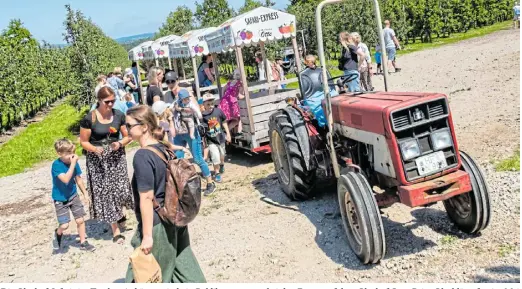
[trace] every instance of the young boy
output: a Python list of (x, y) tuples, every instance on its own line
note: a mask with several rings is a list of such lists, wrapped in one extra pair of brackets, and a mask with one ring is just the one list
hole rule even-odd
[(377, 74), (378, 74), (382, 73), (381, 62), (381, 48), (379, 44), (377, 44), (376, 47), (375, 58), (377, 66), (376, 73)]
[(59, 226), (55, 231), (55, 249), (60, 250), (61, 244), (64, 231), (68, 228), (70, 220), (70, 215), (69, 211), (71, 211), (76, 222), (80, 241), (80, 250), (90, 251), (94, 251), (95, 247), (90, 244), (86, 241), (86, 229), (83, 217), (86, 215), (83, 205), (78, 194), (76, 184), (80, 189), (84, 197), (87, 196), (86, 188), (81, 177), (82, 172), (78, 163), (78, 157), (75, 153), (75, 146), (69, 139), (61, 139), (55, 142), (55, 149), (59, 157), (52, 163), (52, 179), (53, 183), (52, 194), (58, 222)]
[(203, 103), (206, 110), (202, 113), (204, 122), (207, 125), (208, 129), (206, 136), (206, 140), (208, 145), (208, 149), (214, 169), (214, 180), (219, 183), (222, 181), (221, 174), (224, 173), (225, 146), (225, 142), (231, 142), (231, 137), (225, 115), (221, 109), (215, 107), (214, 103), (215, 97), (207, 92), (203, 97)]

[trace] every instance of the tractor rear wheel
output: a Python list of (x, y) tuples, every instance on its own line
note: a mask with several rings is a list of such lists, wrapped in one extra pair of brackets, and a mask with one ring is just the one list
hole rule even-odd
[(312, 192), (316, 179), (316, 169), (314, 168), (307, 170), (304, 159), (303, 153), (300, 149), (294, 127), (291, 123), (289, 117), (283, 111), (278, 111), (271, 119), (269, 131), (271, 152), (279, 182), (283, 190), (288, 197), (293, 200), (306, 200), (312, 196)]
[(337, 187), (339, 204), (344, 227), (348, 240), (352, 250), (363, 264), (377, 263), (383, 258), (386, 252), (384, 228), (382, 222), (379, 209), (372, 190), (366, 178), (360, 173), (349, 172), (340, 176)]
[(477, 234), (489, 225), (491, 210), (489, 196), (489, 191), (485, 179), (481, 170), (469, 155), (463, 152), (460, 152), (462, 163), (462, 169), (469, 174), (472, 187), (471, 191), (467, 193), (455, 196), (447, 200), (443, 201), (444, 206), (451, 221), (462, 231), (471, 234)]

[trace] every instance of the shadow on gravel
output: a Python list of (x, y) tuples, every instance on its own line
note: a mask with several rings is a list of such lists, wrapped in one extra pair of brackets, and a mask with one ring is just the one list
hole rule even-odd
[(411, 212), (412, 216), (416, 221), (417, 223), (426, 225), (431, 229), (436, 232), (443, 235), (448, 235), (456, 237), (460, 239), (465, 239), (477, 237), (465, 233), (459, 230), (450, 220), (444, 210), (439, 210), (431, 208), (420, 208)]
[[(252, 183), (257, 190), (262, 194), (261, 201), (275, 206), (280, 208), (298, 211), (305, 215), (316, 228), (316, 235), (315, 240), (317, 244), (330, 259), (338, 264), (342, 264), (345, 268), (353, 270), (367, 270), (380, 265), (362, 265), (354, 254), (349, 246), (342, 223), (340, 211), (337, 199), (335, 184), (325, 184), (320, 186), (321, 190), (313, 199), (301, 202), (295, 202), (290, 200), (281, 189), (278, 182), (276, 174), (272, 174), (266, 177), (255, 180)], [(422, 237), (414, 235), (411, 230), (417, 226), (423, 226), (424, 223), (422, 219), (405, 224), (400, 223), (383, 216), (383, 223), (385, 230), (387, 251), (385, 259), (417, 253), (437, 244)]]
[(100, 240), (111, 240), (112, 242), (112, 230), (109, 224), (107, 223), (92, 219), (90, 219), (85, 221), (86, 225), (86, 231), (89, 239)]
[(272, 162), (271, 155), (268, 153), (261, 153), (257, 154), (241, 149), (228, 147), (225, 162), (233, 164), (240, 166), (247, 167), (247, 168), (254, 167)]
[(499, 266), (495, 267), (486, 268), (485, 272), (490, 276), (479, 275), (474, 276), (474, 283), (520, 283), (520, 267), (510, 266)]

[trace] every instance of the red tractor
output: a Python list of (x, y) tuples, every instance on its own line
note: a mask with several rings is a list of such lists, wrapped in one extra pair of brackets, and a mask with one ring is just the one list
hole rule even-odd
[[(322, 106), (328, 123), (322, 128), (311, 112), (295, 103), (274, 113), (269, 119), (269, 133), (272, 156), (279, 182), (284, 192), (293, 200), (304, 200), (310, 198), (317, 189), (317, 176), (321, 174), (337, 180), (337, 193), (343, 224), (350, 246), (362, 263), (378, 263), (386, 254), (385, 236), (379, 208), (399, 202), (411, 207), (425, 206), (442, 201), (450, 219), (460, 230), (470, 234), (477, 234), (488, 226), (490, 219), (490, 205), (488, 188), (481, 170), (469, 155), (459, 150), (447, 97), (439, 93), (383, 92), (343, 93), (332, 98), (330, 93), (335, 85), (343, 89), (343, 77), (329, 78), (326, 69), (307, 69), (299, 74), (303, 100), (320, 90), (325, 93)], [(325, 67), (321, 22), (321, 8), (328, 3), (336, 3), (342, 0), (327, 0), (319, 4), (316, 15), (320, 63)], [(375, 2), (381, 46), (385, 48), (377, 0)], [(380, 188), (379, 193), (373, 191), (374, 186)], [(384, 65), (384, 76), (388, 71)], [(338, 78), (337, 84), (332, 81)]]

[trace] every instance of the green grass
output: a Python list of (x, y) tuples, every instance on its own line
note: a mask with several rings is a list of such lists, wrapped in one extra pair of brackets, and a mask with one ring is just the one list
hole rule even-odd
[(450, 245), (456, 242), (458, 239), (457, 237), (449, 235), (444, 236), (441, 240), (441, 244), (446, 245)]
[(14, 137), (2, 146), (0, 146), (0, 177), (16, 174), (24, 171), (24, 169), (32, 166), (42, 161), (51, 160), (57, 158), (54, 148), (54, 141), (64, 137), (72, 140), (77, 146), (77, 153), (81, 155), (81, 148), (78, 143), (78, 137), (73, 134), (73, 129), (78, 123), (85, 112), (79, 112), (66, 102), (54, 108), (44, 120), (40, 122), (31, 124), (18, 135)]
[(405, 45), (401, 45), (403, 49), (396, 52), (398, 55), (402, 55), (422, 50), (427, 49), (438, 47), (444, 45), (455, 43), (460, 41), (468, 39), (483, 36), (500, 30), (509, 29), (512, 25), (512, 21), (506, 21), (504, 22), (500, 22), (493, 25), (475, 29), (470, 30), (465, 33), (456, 33), (452, 34), (448, 37), (444, 38), (434, 38), (431, 43), (416, 43)]
[(495, 165), (495, 169), (498, 171), (520, 171), (520, 152), (518, 149), (512, 156), (506, 159), (499, 162)]

